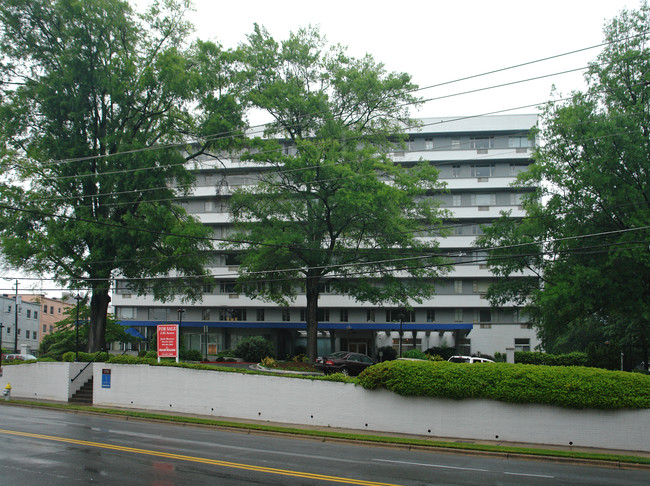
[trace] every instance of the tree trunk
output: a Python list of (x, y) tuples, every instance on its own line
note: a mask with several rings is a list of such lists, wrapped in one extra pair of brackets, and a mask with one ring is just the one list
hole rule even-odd
[(88, 338), (88, 352), (92, 353), (106, 349), (105, 336), (108, 306), (111, 300), (108, 291), (106, 287), (93, 288), (90, 306), (90, 318)]
[(318, 332), (318, 302), (319, 292), (318, 285), (319, 279), (316, 277), (312, 277), (308, 276), (306, 279), (306, 317), (307, 339), (307, 356), (310, 363), (314, 363), (318, 355), (318, 348), (317, 344)]

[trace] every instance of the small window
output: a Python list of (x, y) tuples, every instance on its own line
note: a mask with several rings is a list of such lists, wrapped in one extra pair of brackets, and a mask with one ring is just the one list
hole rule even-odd
[(462, 322), (463, 320), (463, 309), (455, 309), (455, 322)]
[(425, 150), (431, 150), (434, 148), (433, 145), (433, 138), (425, 138)]
[(452, 165), (452, 177), (456, 178), (460, 177), (461, 173), (461, 166), (459, 165)]
[(485, 149), (494, 148), (495, 138), (493, 137), (470, 137), (470, 149)]
[(34, 319), (38, 319), (38, 311), (34, 311)]
[(26, 339), (30, 339), (30, 331), (28, 330), (26, 330)]
[(53, 315), (54, 313), (54, 307), (52, 306), (50, 306), (50, 314)]
[(494, 170), (494, 165), (488, 164), (477, 164), (471, 166), (472, 172), (472, 177), (492, 177)]
[(452, 137), (451, 142), (451, 149), (454, 150), (460, 149), (460, 138), (458, 137)]
[(463, 284), (462, 280), (455, 280), (454, 283), (454, 293), (458, 294), (462, 294), (463, 292)]
[(207, 321), (211, 320), (210, 319), (210, 308), (203, 308), (202, 311), (202, 320)]
[(44, 324), (43, 327), (42, 331), (44, 332), (42, 333), (46, 333), (47, 331), (47, 325)]
[(291, 319), (291, 314), (290, 309), (285, 309), (287, 308), (283, 309), (282, 310), (282, 321), (285, 322), (289, 322)]
[(26, 312), (26, 318), (31, 318), (31, 310), (27, 309)]
[(488, 310), (482, 309), (479, 312), (479, 321), (482, 322), (488, 323), (492, 321), (492, 319), (491, 310), (487, 309)]
[(515, 351), (530, 351), (530, 339), (528, 338), (516, 338), (515, 337), (514, 342)]
[(265, 314), (264, 309), (257, 309), (256, 312), (256, 320), (259, 321), (264, 321), (265, 319)]
[(435, 310), (433, 309), (428, 309), (427, 312), (427, 322), (431, 323), (435, 322)]
[(340, 309), (340, 322), (348, 322), (348, 310), (346, 309)]
[(375, 322), (375, 310), (373, 309), (368, 309), (367, 312), (367, 316), (366, 321), (369, 322)]

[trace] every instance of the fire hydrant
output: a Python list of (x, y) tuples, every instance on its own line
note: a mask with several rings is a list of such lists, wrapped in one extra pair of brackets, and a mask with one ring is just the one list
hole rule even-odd
[(3, 395), (4, 395), (6, 401), (9, 400), (10, 400), (11, 388), (12, 388), (10, 382), (9, 384), (8, 382), (3, 391)]

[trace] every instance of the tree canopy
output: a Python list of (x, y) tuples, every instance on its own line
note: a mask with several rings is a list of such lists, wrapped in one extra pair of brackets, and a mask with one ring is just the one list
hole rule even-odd
[(430, 194), (441, 189), (436, 169), (426, 162), (394, 163), (390, 155), (404, 140), (403, 129), (416, 123), (409, 117), (409, 107), (418, 102), (412, 92), (416, 87), (406, 73), (390, 73), (369, 55), (359, 59), (349, 57), (341, 46), (328, 47), (316, 28), (301, 29), (282, 42), (275, 41), (263, 27), (257, 26), (240, 50), (250, 106), (267, 111), (275, 120), (266, 128), (264, 137), (254, 140), (248, 158), (260, 164), (259, 176), (254, 185), (237, 189), (229, 202), (238, 230), (230, 239), (230, 248), (241, 249), (239, 285), (248, 295), (287, 305), (295, 299), (298, 292), (306, 294), (307, 354), (312, 361), (317, 357), (318, 297), (325, 287), (364, 302), (408, 305), (433, 293), (433, 278), (439, 274), (436, 240), (429, 235), (440, 230), (442, 212)]
[[(551, 101), (544, 106), (539, 129), (542, 145), (536, 149), (534, 166), (520, 176), (518, 183), (536, 189), (525, 203), (526, 217), (519, 221), (506, 218), (486, 230), (480, 246), (491, 249), (493, 273), (503, 278), (488, 291), (493, 304), (516, 301), (526, 306), (539, 331), (543, 346), (549, 352), (583, 350), (589, 345), (602, 345), (607, 341), (648, 364), (648, 341), (650, 337), (650, 89), (650, 9), (645, 1), (637, 11), (624, 11), (604, 27), (606, 47), (586, 72), (587, 89), (583, 92), (574, 92), (568, 100)], [(530, 278), (508, 279), (524, 271)]]
[[(176, 201), (194, 182), (187, 161), (226, 147), (229, 140), (210, 136), (243, 129), (242, 111), (230, 78), (231, 53), (210, 42), (188, 42), (192, 27), (182, 19), (189, 2), (169, 0), (155, 2), (143, 16), (136, 15), (126, 2), (118, 0), (5, 0), (0, 7), (0, 162), (1, 168), (0, 247), (8, 264), (24, 270), (50, 275), (67, 288), (89, 288), (92, 292), (88, 351), (96, 351), (104, 346), (110, 280), (118, 275), (129, 279), (133, 292), (150, 292), (161, 301), (181, 294), (190, 299), (200, 297), (200, 283), (191, 277), (204, 276), (211, 231), (186, 213)], [(171, 280), (158, 277), (172, 274), (188, 278)]]

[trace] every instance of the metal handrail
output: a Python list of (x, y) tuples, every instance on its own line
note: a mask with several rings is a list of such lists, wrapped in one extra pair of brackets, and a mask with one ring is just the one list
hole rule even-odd
[[(71, 382), (73, 382), (86, 370), (88, 366), (94, 362), (96, 358), (98, 358), (101, 354), (102, 353), (97, 353), (93, 358), (93, 359), (86, 364), (83, 368), (75, 377), (71, 379)], [(107, 360), (110, 356), (109, 353), (110, 352), (106, 351), (107, 356)]]

